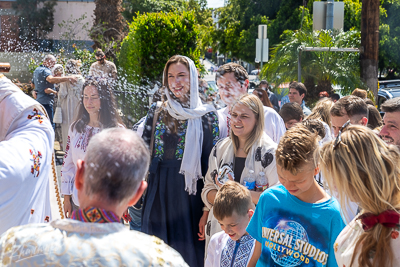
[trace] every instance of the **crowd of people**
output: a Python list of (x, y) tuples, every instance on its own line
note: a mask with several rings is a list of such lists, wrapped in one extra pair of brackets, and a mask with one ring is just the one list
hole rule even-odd
[[(165, 65), (159, 98), (132, 130), (126, 129), (118, 113), (113, 90), (116, 71), (105, 59), (101, 51), (97, 51), (91, 76), (82, 78), (77, 60), (68, 60), (65, 71), (48, 55), (33, 76), (37, 101), (24, 94), (4, 76), (0, 78), (0, 162), (0, 260), (3, 265), (27, 265), (40, 266), (48, 264), (93, 266), (97, 265), (112, 266), (128, 265), (149, 266), (233, 267), (252, 266), (400, 266), (400, 255), (396, 252), (400, 245), (400, 97), (382, 103), (383, 120), (364, 89), (356, 89), (351, 96), (339, 97), (321, 92), (320, 99), (311, 110), (306, 104), (307, 88), (300, 82), (290, 82), (288, 96), (279, 102), (264, 80), (252, 94), (248, 94), (249, 78), (245, 69), (237, 63), (228, 63), (216, 69), (216, 82), (221, 100), (227, 106), (218, 110), (201, 97), (203, 85), (194, 62), (189, 57), (174, 55)], [(53, 98), (56, 93), (62, 112), (62, 136), (65, 153), (61, 179), (62, 209), (66, 219), (52, 220), (49, 196), (50, 185), (48, 181), (54, 163)], [(129, 220), (131, 230), (124, 226), (121, 219)], [(60, 84), (58, 91), (53, 84)]]

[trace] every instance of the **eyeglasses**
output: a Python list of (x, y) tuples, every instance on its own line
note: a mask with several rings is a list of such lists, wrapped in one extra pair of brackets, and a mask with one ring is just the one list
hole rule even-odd
[[(334, 143), (333, 148), (334, 149), (336, 149), (338, 145), (338, 144), (342, 142), (341, 137), (341, 135), (343, 131), (347, 126), (351, 125), (350, 120), (348, 120), (340, 129), (337, 137)], [(345, 145), (344, 142), (343, 144)], [(346, 146), (347, 148), (347, 145)], [(348, 151), (348, 148), (347, 149)]]

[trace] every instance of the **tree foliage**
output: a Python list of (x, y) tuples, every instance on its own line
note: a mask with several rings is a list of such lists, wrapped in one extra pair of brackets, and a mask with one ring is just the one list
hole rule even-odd
[(309, 10), (308, 6), (312, 5), (313, 1), (309, 1), (305, 8), (302, 7), (303, 0), (290, 0), (286, 1), (270, 0), (251, 1), (245, 0), (231, 0), (226, 7), (219, 9), (220, 13), (220, 29), (216, 30), (218, 44), (216, 48), (223, 54), (250, 62), (254, 62), (255, 56), (255, 39), (258, 38), (258, 31), (257, 29), (259, 24), (268, 24), (268, 30), (267, 34), (269, 39), (270, 47), (280, 42), (280, 36), (284, 30), (295, 30), (300, 28), (303, 23), (308, 25), (313, 22), (309, 16)]
[(16, 0), (12, 5), (13, 9), (15, 9), (17, 14), (19, 17), (18, 25), (19, 27), (19, 35), (24, 44), (24, 49), (32, 49), (36, 48), (40, 40), (45, 39), (48, 33), (52, 31), (54, 24), (54, 8), (56, 4), (56, 1), (38, 0)]
[(199, 63), (200, 53), (197, 45), (199, 32), (196, 25), (196, 21), (194, 12), (184, 12), (178, 14), (174, 13), (149, 13), (137, 16), (129, 26), (129, 33), (123, 41), (119, 58), (119, 64), (127, 75), (127, 81), (138, 86), (135, 103), (137, 110), (136, 118), (144, 115), (148, 101), (147, 100), (147, 94), (149, 90), (153, 89), (155, 85), (161, 86), (164, 65), (170, 57), (177, 54), (186, 56), (192, 59), (199, 68), (201, 68)]
[(122, 4), (122, 0), (95, 0), (94, 23), (90, 35), (94, 43), (93, 48), (102, 48), (108, 58), (116, 59), (116, 54), (119, 50), (120, 44), (126, 34), (127, 29), (127, 25), (126, 21), (122, 15), (123, 10)]
[(380, 74), (385, 71), (387, 72), (387, 78), (391, 79), (400, 77), (400, 55), (399, 51), (400, 43), (400, 0), (385, 0), (381, 5), (381, 11), (379, 32), (380, 36), (379, 47), (379, 64)]
[[(360, 47), (360, 31), (354, 30), (345, 32), (341, 31), (329, 31), (325, 30), (321, 31), (288, 31), (282, 35), (283, 41), (277, 45), (272, 49), (271, 58), (262, 71), (262, 75), (277, 86), (284, 82), (289, 82), (297, 79), (299, 46), (311, 47), (337, 47), (341, 48), (356, 47)], [(341, 85), (344, 89), (343, 93), (347, 93), (357, 87), (362, 87), (362, 83), (360, 77), (360, 71), (358, 61), (359, 57), (359, 53), (340, 52), (332, 52), (302, 52), (301, 56), (302, 76), (302, 80), (305, 84), (308, 90), (308, 100), (316, 100), (320, 91), (326, 91), (330, 92), (333, 84)]]
[[(284, 31), (287, 30), (310, 29), (312, 24), (313, 4), (314, 0), (306, 1), (303, 8), (303, 0), (289, 0), (285, 1), (271, 0), (230, 0), (227, 6), (219, 9), (221, 29), (215, 29), (211, 36), (215, 36), (214, 42), (208, 42), (214, 44), (214, 47), (226, 56), (244, 60), (250, 62), (254, 62), (255, 56), (255, 39), (258, 38), (257, 27), (260, 24), (268, 24), (268, 36), (271, 49), (285, 38)], [(398, 22), (400, 19), (400, 0), (381, 0), (380, 11), (380, 22), (379, 67), (381, 72), (388, 72), (388, 77), (393, 78), (395, 74), (400, 72), (400, 55), (397, 51), (400, 44), (400, 27)], [(343, 0), (344, 4), (344, 31), (355, 30), (360, 30), (361, 26), (361, 18), (362, 0)]]
[(185, 0), (126, 0), (124, 3), (125, 10), (123, 14), (127, 21), (132, 22), (134, 18), (136, 18), (138, 14), (152, 13), (165, 12), (170, 12), (174, 11), (177, 12), (181, 12), (185, 10)]
[(199, 24), (204, 24), (201, 17), (201, 12), (207, 9), (207, 0), (126, 0), (123, 5), (125, 9), (123, 14), (127, 21), (132, 22), (133, 19), (137, 17), (138, 14), (152, 13), (165, 12), (179, 12), (195, 10), (196, 14), (197, 20)]
[(196, 26), (199, 32), (198, 44), (201, 52), (204, 53), (208, 48), (214, 46), (216, 38), (212, 33), (214, 28), (213, 21), (211, 14), (211, 9), (207, 9), (207, 0), (128, 0), (123, 2), (125, 10), (123, 14), (127, 21), (131, 22), (137, 15), (149, 13), (167, 12), (173, 12), (180, 13), (184, 11), (188, 12), (193, 11), (195, 15), (196, 22)]

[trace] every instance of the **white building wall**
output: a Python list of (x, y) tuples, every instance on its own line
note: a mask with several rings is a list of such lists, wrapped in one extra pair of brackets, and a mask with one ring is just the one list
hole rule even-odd
[(54, 25), (53, 30), (48, 36), (49, 39), (60, 40), (62, 35), (66, 29), (64, 28), (60, 28), (58, 24), (63, 22), (63, 20), (66, 21), (73, 19), (79, 19), (82, 15), (86, 14), (86, 19), (80, 23), (82, 24), (73, 26), (79, 26), (74, 28), (74, 39), (86, 41), (91, 40), (88, 35), (89, 33), (81, 28), (84, 23), (89, 23), (87, 30), (91, 28), (93, 24), (93, 15), (95, 7), (95, 2), (85, 2), (57, 1), (57, 5), (55, 6), (54, 21)]

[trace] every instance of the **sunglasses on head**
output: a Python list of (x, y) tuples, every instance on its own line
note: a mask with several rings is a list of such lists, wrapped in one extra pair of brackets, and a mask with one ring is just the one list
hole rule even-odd
[(349, 119), (340, 129), (333, 146), (333, 149), (336, 149), (338, 145), (338, 144), (342, 142), (341, 135), (342, 133), (345, 129), (347, 127), (351, 124)]

